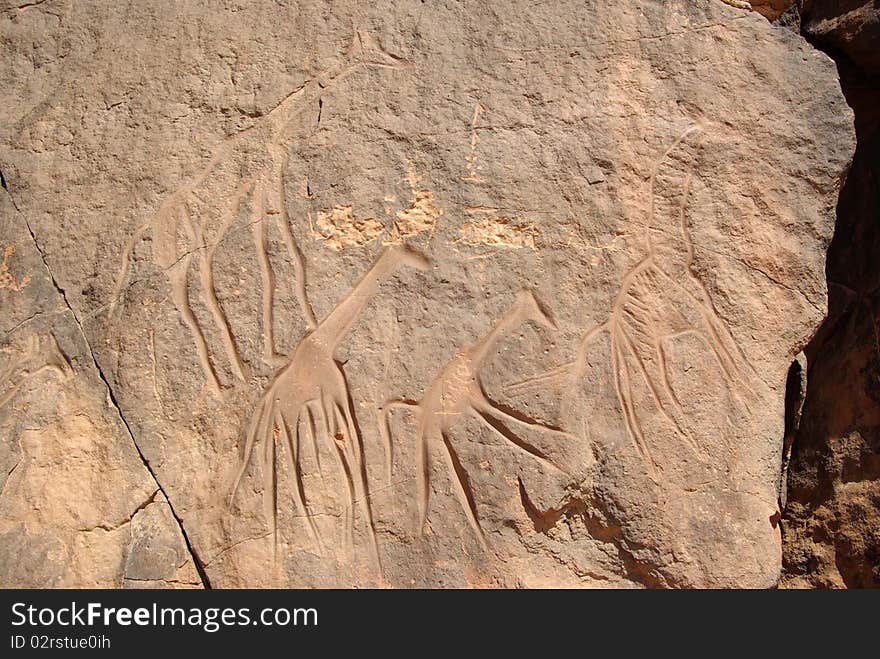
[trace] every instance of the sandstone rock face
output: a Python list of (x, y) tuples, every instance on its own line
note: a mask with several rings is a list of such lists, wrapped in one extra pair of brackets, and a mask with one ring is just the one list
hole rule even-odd
[[(82, 505), (110, 527), (134, 509), (125, 551), (77, 545), (77, 557), (115, 551), (114, 579), (193, 583), (163, 492), (181, 523), (196, 563), (211, 586), (594, 586), (772, 586), (781, 565), (778, 490), (787, 368), (825, 316), (824, 254), (832, 234), (837, 191), (853, 150), (852, 121), (830, 60), (792, 33), (716, 0), (685, 2), (465, 2), (282, 3), (260, 9), (249, 3), (49, 3), (4, 11), (2, 83), (16, 101), (3, 104), (0, 164), (19, 213), (3, 209), (11, 232), (28, 226), (70, 308), (6, 334), (11, 361), (31, 331), (53, 332), (68, 363), (29, 379), (35, 410), (7, 405), (2, 411), (8, 464), (30, 445), (84, 436), (58, 426), (78, 385), (96, 406), (106, 393), (91, 364), (71, 356), (91, 352), (132, 435), (127, 437), (111, 404), (89, 417), (128, 459), (94, 449), (77, 467), (89, 472)], [(4, 487), (6, 542), (32, 556), (54, 551), (56, 536), (28, 534), (38, 514), (13, 503), (56, 481), (37, 469), (13, 473)], [(21, 284), (35, 266), (15, 251), (6, 260), (13, 328), (45, 298)], [(106, 497), (108, 474), (131, 486), (130, 501)], [(66, 323), (81, 324), (87, 342), (59, 339)], [(68, 529), (65, 512), (49, 510), (47, 523)], [(55, 575), (30, 574), (31, 585), (51, 584)]]
[(854, 111), (858, 144), (850, 171), (840, 195), (835, 236), (828, 252), (829, 317), (805, 351), (809, 365), (806, 394), (800, 424), (793, 438), (787, 504), (783, 524), (785, 547), (783, 584), (790, 587), (879, 587), (880, 583), (880, 359), (877, 340), (880, 239), (877, 214), (880, 207), (880, 71), (877, 44), (880, 15), (876, 2), (831, 2), (815, 0), (802, 6), (803, 31), (819, 46), (830, 50), (838, 61), (844, 91)]
[(880, 71), (880, 50), (877, 46), (880, 35), (880, 7), (874, 0), (805, 0), (801, 9), (803, 16), (802, 30), (815, 44), (845, 57), (853, 65), (875, 77)]
[(760, 13), (770, 20), (776, 20), (794, 3), (793, 0), (751, 0), (749, 3), (751, 9)]
[(0, 269), (0, 301), (3, 341), (0, 377), (0, 459), (3, 481), (0, 493), (0, 583), (5, 587), (194, 587), (202, 585), (178, 525), (156, 481), (144, 465), (99, 373), (76, 316), (53, 283), (30, 233), (24, 215), (17, 211), (8, 195), (0, 196), (0, 238), (3, 260)]

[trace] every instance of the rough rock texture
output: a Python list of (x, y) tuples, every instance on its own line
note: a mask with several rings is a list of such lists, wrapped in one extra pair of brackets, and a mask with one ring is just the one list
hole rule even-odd
[[(853, 66), (861, 71), (861, 75), (875, 79), (880, 71), (880, 7), (875, 0), (808, 0), (802, 4), (802, 31), (814, 44), (841, 59), (846, 58), (845, 66)], [(848, 85), (855, 84), (857, 80), (847, 80)], [(859, 75), (853, 72), (853, 76)]]
[[(28, 225), (89, 344), (60, 345), (68, 357), (90, 348), (140, 451), (183, 526), (196, 562), (212, 586), (773, 586), (781, 567), (778, 496), (787, 368), (826, 315), (824, 265), (839, 185), (853, 151), (852, 119), (830, 60), (793, 33), (717, 0), (586, 2), (376, 2), (206, 3), (49, 1), (2, 12), (2, 86), (11, 97), (0, 114), (0, 165), (21, 214), (5, 212), (12, 228)], [(158, 496), (128, 524), (132, 538), (113, 575), (134, 581), (187, 581), (166, 569), (178, 560), (173, 529)], [(119, 520), (156, 493), (136, 454), (128, 451), (130, 466), (111, 471), (126, 483), (144, 484)], [(94, 397), (105, 392), (89, 362), (70, 366)], [(5, 489), (12, 498), (50, 481), (23, 473)], [(7, 406), (2, 423), (30, 427), (33, 413)], [(29, 272), (16, 251), (7, 259), (13, 288)], [(116, 450), (133, 448), (110, 405), (100, 417), (115, 420)], [(24, 547), (30, 536), (11, 525), (7, 541)], [(108, 456), (82, 463), (99, 475), (113, 460)], [(54, 399), (36, 396), (49, 424)], [(102, 476), (86, 493), (98, 498), (109, 481)]]
[(828, 253), (829, 317), (806, 351), (809, 365), (803, 415), (792, 445), (787, 506), (782, 524), (785, 543), (785, 571), (783, 584), (790, 587), (880, 587), (880, 342), (877, 319), (880, 314), (880, 230), (880, 103), (880, 7), (877, 2), (814, 2), (801, 3), (802, 30), (819, 48), (825, 48), (838, 62), (843, 89), (854, 112), (858, 144), (850, 172), (840, 195), (836, 233)]
[(767, 18), (771, 20), (775, 20), (782, 16), (789, 7), (793, 4), (792, 0), (751, 0), (749, 3), (751, 9), (760, 13)]
[(99, 373), (75, 313), (67, 305), (61, 290), (55, 288), (22, 213), (17, 211), (9, 194), (0, 195), (0, 296), (2, 343), (0, 382), (0, 472), (0, 583), (5, 587), (45, 586), (50, 587), (192, 587), (202, 585), (179, 527), (157, 483), (143, 463)]

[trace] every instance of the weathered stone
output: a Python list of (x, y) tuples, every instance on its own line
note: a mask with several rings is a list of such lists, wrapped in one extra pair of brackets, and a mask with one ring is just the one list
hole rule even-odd
[(766, 18), (770, 20), (775, 20), (784, 14), (789, 7), (793, 4), (793, 0), (750, 0), (749, 4), (751, 9), (760, 13)]
[[(201, 584), (179, 529), (150, 472), (145, 467), (101, 379), (76, 317), (54, 285), (23, 218), (5, 192), (0, 198), (0, 249), (4, 258), (0, 272), (0, 328), (2, 332), (0, 384), (0, 581), (3, 587), (122, 587), (132, 558), (152, 564), (176, 549), (178, 559), (175, 585), (192, 586)], [(140, 522), (148, 501), (155, 541), (149, 541)]]
[(804, 0), (802, 11), (802, 30), (816, 45), (846, 59), (857, 66), (865, 72), (875, 76), (880, 75), (880, 7), (875, 0)]
[[(787, 368), (825, 316), (824, 253), (831, 236), (837, 190), (853, 149), (851, 120), (830, 59), (754, 13), (704, 1), (553, 3), (537, 11), (527, 2), (426, 3), (403, 1), (333, 7), (314, 1), (277, 6), (141, 3), (53, 3), (4, 13), (2, 83), (20, 102), (3, 106), (1, 162), (11, 191), (77, 317), (131, 432), (178, 516), (212, 586), (772, 586), (778, 581), (781, 558), (778, 497)], [(159, 585), (180, 581), (180, 546), (166, 527), (134, 523), (160, 502), (158, 497), (129, 524), (145, 531), (113, 573)], [(32, 554), (52, 552), (50, 543), (34, 541)], [(148, 487), (129, 511), (156, 494)], [(22, 530), (6, 534), (23, 547)]]
[(828, 252), (829, 316), (806, 350), (809, 366), (806, 398), (799, 428), (793, 439), (787, 505), (783, 522), (785, 545), (783, 586), (792, 587), (880, 587), (880, 356), (877, 343), (880, 246), (880, 84), (877, 42), (880, 23), (876, 2), (842, 2), (818, 0), (803, 3), (803, 32), (820, 47), (828, 49), (838, 62), (844, 92), (854, 111), (858, 146), (838, 203), (835, 235)]

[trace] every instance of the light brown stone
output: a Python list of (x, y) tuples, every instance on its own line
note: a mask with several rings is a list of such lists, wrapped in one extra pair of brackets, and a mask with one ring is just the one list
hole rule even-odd
[(56, 290), (24, 221), (6, 194), (0, 197), (0, 232), (7, 285), (0, 286), (2, 345), (0, 349), (0, 469), (0, 583), (4, 587), (140, 587), (142, 579), (129, 566), (148, 563), (156, 571), (149, 584), (160, 580), (163, 587), (197, 587), (202, 585), (178, 525), (153, 476), (144, 465), (98, 371), (74, 313), (67, 306), (60, 291)]
[[(544, 587), (773, 586), (780, 576), (779, 494), (786, 372), (825, 315), (824, 255), (832, 233), (836, 195), (853, 150), (852, 121), (830, 60), (789, 31), (716, 0), (590, 3), (472, 2), (449, 4), (405, 0), (336, 6), (317, 1), (266, 7), (201, 3), (58, 3), (4, 12), (2, 84), (19, 102), (4, 104), (0, 121), (0, 164), (20, 212), (4, 221), (29, 227), (85, 336), (131, 434), (113, 445), (137, 447), (157, 479), (151, 482), (135, 453), (119, 475), (135, 487), (119, 518), (151, 500), (127, 525), (162, 541), (162, 551), (136, 540), (108, 575), (155, 585), (194, 581), (156, 491), (161, 485), (211, 586)], [(103, 391), (91, 365), (76, 363), (71, 376), (92, 372), (82, 395)], [(47, 481), (35, 473), (13, 487), (13, 497)], [(10, 524), (6, 541), (30, 548), (27, 532)], [(48, 396), (36, 396), (50, 425), (60, 423)], [(10, 261), (8, 282), (29, 275)], [(44, 537), (25, 553), (54, 551)], [(113, 404), (89, 419), (116, 418)], [(89, 461), (87, 469), (106, 469), (109, 458)], [(25, 423), (4, 409), (3, 424)]]

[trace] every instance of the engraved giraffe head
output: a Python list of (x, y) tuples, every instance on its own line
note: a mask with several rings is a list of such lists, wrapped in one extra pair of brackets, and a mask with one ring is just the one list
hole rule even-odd
[(555, 322), (549, 314), (538, 301), (530, 289), (521, 289), (517, 294), (517, 304), (519, 308), (520, 317), (524, 320), (529, 320), (552, 330), (557, 330), (558, 328)]
[(388, 52), (372, 34), (359, 30), (355, 30), (347, 55), (350, 61), (370, 66), (388, 68), (400, 68), (410, 64), (406, 60)]
[(400, 263), (406, 266), (411, 267), (417, 270), (424, 271), (428, 269), (430, 265), (430, 260), (424, 255), (407, 244), (393, 245), (388, 248), (389, 252), (394, 252), (400, 260)]

